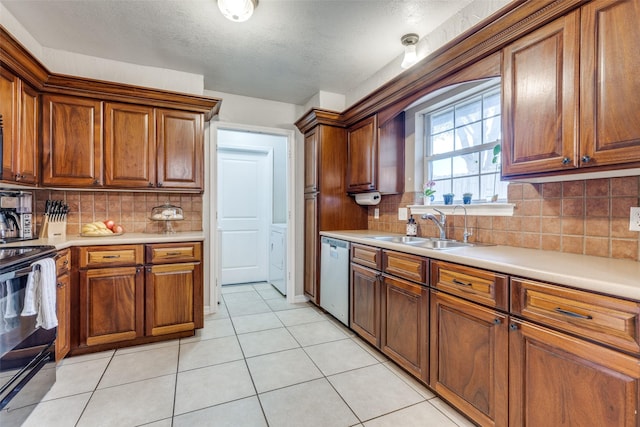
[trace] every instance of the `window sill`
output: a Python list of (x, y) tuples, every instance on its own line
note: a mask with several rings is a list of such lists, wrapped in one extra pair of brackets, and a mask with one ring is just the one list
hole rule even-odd
[(515, 204), (511, 203), (503, 203), (498, 202), (494, 203), (474, 203), (467, 205), (458, 204), (448, 205), (441, 204), (421, 205), (411, 205), (407, 206), (409, 209), (411, 214), (417, 214), (436, 213), (433, 209), (437, 209), (448, 215), (464, 215), (464, 209), (456, 209), (455, 214), (453, 211), (456, 206), (463, 206), (466, 210), (468, 215), (481, 216), (513, 216)]

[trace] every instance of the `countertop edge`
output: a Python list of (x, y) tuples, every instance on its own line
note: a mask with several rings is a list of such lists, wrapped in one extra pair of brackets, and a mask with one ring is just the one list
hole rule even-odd
[(179, 232), (172, 234), (132, 233), (126, 233), (119, 236), (95, 237), (83, 237), (79, 235), (72, 235), (65, 238), (43, 238), (0, 245), (0, 248), (47, 245), (55, 246), (57, 250), (60, 250), (76, 246), (89, 246), (112, 245), (164, 243), (196, 241), (204, 241), (204, 231), (197, 231), (195, 232)]
[(338, 231), (321, 231), (321, 235), (377, 247), (424, 256), (433, 259), (452, 262), (512, 275), (609, 295), (640, 301), (640, 261), (625, 260), (506, 246), (483, 246), (458, 248), (450, 250), (435, 250), (416, 247), (405, 244), (388, 242), (371, 239), (371, 236), (399, 236), (399, 234), (367, 230), (342, 230)]

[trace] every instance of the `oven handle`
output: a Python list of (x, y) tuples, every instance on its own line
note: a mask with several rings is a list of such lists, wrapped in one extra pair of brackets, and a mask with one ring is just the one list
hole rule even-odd
[(8, 272), (0, 275), (0, 283), (9, 280), (22, 277), (27, 275), (33, 271), (35, 266), (35, 270), (39, 270), (41, 266), (37, 264), (33, 266), (28, 266), (18, 270)]

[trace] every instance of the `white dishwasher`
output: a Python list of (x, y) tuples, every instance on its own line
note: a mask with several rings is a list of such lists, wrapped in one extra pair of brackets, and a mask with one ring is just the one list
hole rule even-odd
[(320, 306), (348, 327), (349, 321), (349, 242), (326, 237), (321, 237), (321, 260), (320, 283)]

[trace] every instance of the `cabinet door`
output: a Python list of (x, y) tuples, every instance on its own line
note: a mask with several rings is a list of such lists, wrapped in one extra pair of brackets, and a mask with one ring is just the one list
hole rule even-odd
[(105, 103), (105, 186), (140, 188), (154, 187), (156, 182), (155, 124), (153, 108), (149, 107), (126, 104)]
[(304, 292), (315, 304), (319, 303), (319, 292), (318, 273), (317, 269), (318, 261), (319, 237), (317, 225), (317, 193), (305, 194), (304, 206)]
[(348, 150), (346, 192), (363, 192), (375, 190), (377, 187), (378, 148), (377, 133), (377, 116), (373, 116), (363, 120), (348, 130)]
[(156, 336), (195, 329), (195, 315), (194, 302), (196, 298), (196, 286), (201, 280), (201, 265), (197, 263), (184, 263), (180, 264), (156, 265), (147, 267), (145, 288), (146, 292), (145, 297), (146, 335)]
[(15, 144), (14, 157), (14, 171), (15, 180), (23, 184), (37, 184), (39, 176), (39, 159), (40, 155), (38, 141), (39, 113), (39, 94), (32, 88), (21, 81), (20, 90), (20, 94), (19, 137)]
[(350, 292), (350, 327), (364, 339), (376, 347), (380, 347), (380, 298), (381, 276), (380, 272), (351, 263), (351, 269)]
[(56, 301), (56, 314), (58, 319), (57, 334), (55, 346), (56, 362), (62, 359), (67, 355), (70, 350), (71, 345), (70, 320), (71, 305), (70, 286), (70, 274), (68, 271), (57, 278)]
[(103, 155), (102, 150), (102, 102), (92, 99), (48, 94), (43, 96), (43, 172), (42, 181), (43, 185), (85, 187), (100, 186), (102, 178)]
[(0, 114), (2, 115), (3, 129), (3, 149), (1, 162), (2, 164), (2, 174), (1, 179), (9, 181), (14, 181), (14, 167), (14, 142), (18, 137), (19, 96), (18, 98), (20, 81), (17, 76), (0, 66)]
[(578, 144), (579, 133), (577, 128), (579, 84), (578, 66), (579, 56), (579, 12), (573, 12), (518, 40), (504, 49), (503, 54), (502, 86), (503, 110), (502, 175), (507, 176), (561, 170), (579, 167)]
[[(494, 310), (436, 291), (431, 292), (430, 385), (436, 392), (459, 409), (481, 426), (507, 426), (508, 415), (508, 328), (506, 316)], [(544, 426), (559, 425), (563, 424), (548, 423)]]
[(512, 320), (509, 342), (510, 396), (509, 400), (510, 426), (544, 427), (548, 426), (615, 427), (630, 427), (638, 425), (637, 412), (639, 408), (640, 370), (638, 359), (579, 339), (525, 322)]
[(157, 126), (157, 187), (201, 190), (203, 188), (204, 142), (203, 115), (199, 113), (158, 109), (156, 112)]
[(314, 129), (305, 134), (304, 153), (305, 158), (304, 181), (304, 193), (318, 191), (318, 164), (319, 159), (318, 152), (318, 129), (314, 127)]
[(581, 165), (585, 167), (612, 164), (620, 164), (640, 161), (640, 99), (637, 95), (640, 91), (640, 81), (637, 77), (640, 66), (640, 33), (637, 26), (640, 21), (640, 3), (636, 0), (595, 0), (582, 7), (581, 22), (582, 48), (580, 69), (581, 127), (581, 155), (584, 159)]
[(79, 274), (80, 296), (80, 343), (89, 346), (135, 339), (144, 335), (144, 276), (142, 272), (142, 267), (126, 267), (80, 270)]
[(428, 299), (429, 295), (427, 287), (384, 275), (381, 296), (381, 348), (384, 353), (401, 366), (425, 383), (428, 381), (428, 312), (429, 308)]

